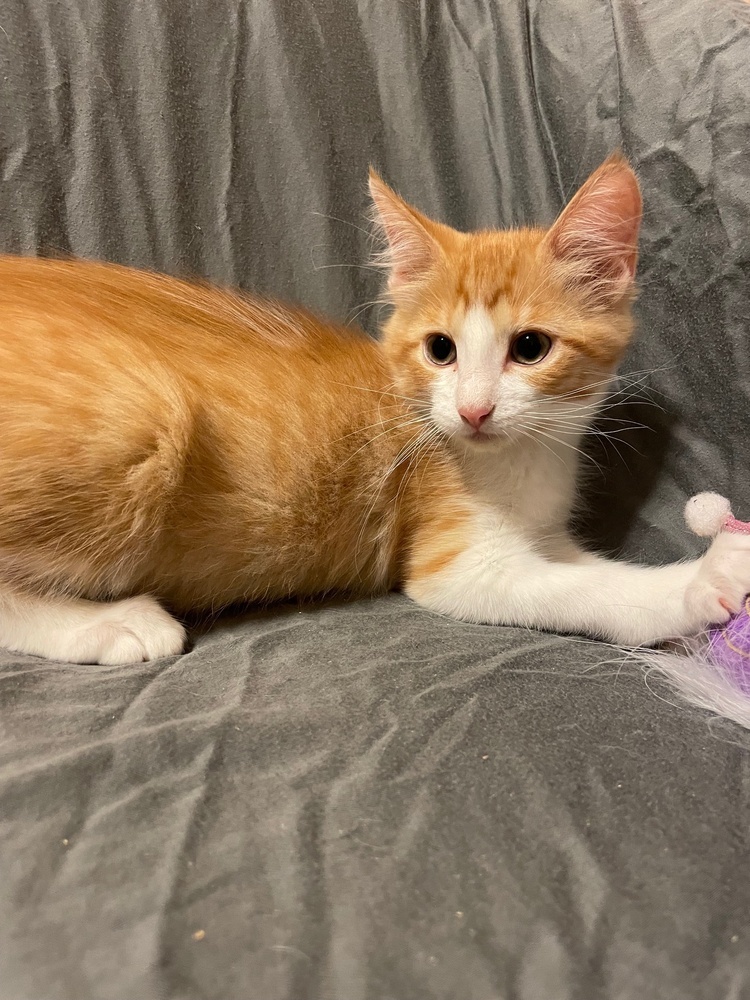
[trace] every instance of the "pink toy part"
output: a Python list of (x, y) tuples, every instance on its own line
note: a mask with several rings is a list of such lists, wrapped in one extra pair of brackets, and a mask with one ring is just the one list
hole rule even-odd
[(750, 522), (743, 522), (736, 519), (730, 514), (724, 525), (724, 529), (732, 533), (750, 534)]
[[(706, 635), (706, 652), (711, 662), (741, 691), (750, 696), (750, 596), (740, 611), (732, 616), (726, 625), (708, 629)], [(733, 533), (750, 534), (750, 523), (739, 521), (732, 515), (730, 505), (726, 499), (715, 493), (703, 493), (691, 498), (686, 505), (685, 518), (688, 525), (696, 534), (706, 537), (718, 534), (722, 530)]]

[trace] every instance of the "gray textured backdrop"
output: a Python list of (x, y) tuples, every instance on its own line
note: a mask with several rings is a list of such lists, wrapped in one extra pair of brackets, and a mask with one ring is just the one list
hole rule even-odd
[[(750, 892), (740, 874), (747, 866), (747, 736), (656, 698), (635, 673), (585, 673), (611, 654), (601, 645), (444, 622), (393, 596), (383, 601), (271, 611), (225, 622), (183, 659), (126, 668), (74, 668), (0, 654), (0, 997), (4, 1000), (132, 1000), (136, 997), (232, 1000), (526, 1000), (750, 997)], [(688, 492), (712, 486), (732, 495), (739, 513), (750, 516), (748, 331), (750, 327), (750, 5), (723, 0), (0, 0), (0, 248), (15, 252), (64, 251), (216, 279), (280, 295), (376, 328), (378, 276), (367, 267), (365, 179), (369, 161), (422, 210), (459, 227), (547, 222), (608, 151), (621, 144), (640, 173), (645, 191), (640, 339), (629, 360), (630, 370), (647, 370), (653, 405), (634, 408), (654, 429), (605, 458), (606, 478), (594, 481), (592, 531), (650, 559), (689, 550), (679, 511)]]

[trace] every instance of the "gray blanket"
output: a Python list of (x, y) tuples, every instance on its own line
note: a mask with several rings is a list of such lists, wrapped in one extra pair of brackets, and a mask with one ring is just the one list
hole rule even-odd
[[(750, 890), (747, 884), (749, 734), (672, 700), (601, 644), (519, 630), (469, 626), (430, 616), (395, 594), (382, 600), (251, 611), (197, 635), (193, 651), (175, 660), (118, 668), (66, 666), (0, 653), (0, 1000), (546, 1000), (750, 998)], [(620, 144), (640, 171), (646, 203), (641, 265), (640, 338), (626, 365), (641, 402), (624, 400), (624, 411), (650, 428), (598, 453), (586, 530), (603, 545), (652, 562), (692, 550), (679, 513), (689, 492), (712, 487), (732, 496), (738, 515), (750, 516), (748, 393), (750, 389), (750, 6), (738, 0), (195, 0), (0, 0), (0, 250), (28, 253), (67, 251), (265, 290), (377, 329), (379, 277), (368, 267), (365, 183), (368, 162), (420, 208), (460, 228), (549, 221), (587, 173)]]

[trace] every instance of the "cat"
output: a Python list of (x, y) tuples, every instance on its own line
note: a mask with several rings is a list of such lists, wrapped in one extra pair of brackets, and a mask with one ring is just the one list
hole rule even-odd
[(750, 537), (723, 534), (701, 559), (654, 569), (612, 561), (583, 550), (567, 530), (576, 495), (578, 444), (604, 400), (631, 335), (641, 197), (636, 175), (618, 153), (593, 173), (550, 228), (462, 233), (424, 217), (371, 173), (370, 192), (387, 245), (388, 294), (393, 307), (380, 342), (284, 305), (134, 269), (83, 261), (0, 257), (0, 399), (0, 646), (61, 661), (116, 664), (178, 654), (187, 637), (176, 615), (236, 604), (338, 592), (371, 594), (399, 587), (424, 608), (471, 622), (504, 624), (583, 634), (630, 647), (697, 632), (710, 623), (724, 621), (750, 588)]

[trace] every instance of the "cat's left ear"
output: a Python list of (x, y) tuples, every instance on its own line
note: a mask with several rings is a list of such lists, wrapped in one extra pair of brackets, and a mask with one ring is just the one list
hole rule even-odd
[(589, 178), (566, 207), (544, 238), (555, 260), (569, 267), (570, 278), (597, 302), (604, 305), (614, 304), (632, 291), (638, 256), (638, 237), (642, 214), (642, 199), (636, 175), (624, 157), (618, 152), (608, 158)]
[(384, 261), (389, 273), (388, 287), (390, 291), (397, 292), (405, 287), (421, 281), (433, 271), (443, 257), (443, 244), (452, 231), (447, 227), (432, 221), (402, 199), (384, 183), (377, 173), (371, 167), (369, 175), (369, 189), (376, 212), (376, 221), (381, 227), (388, 246)]

